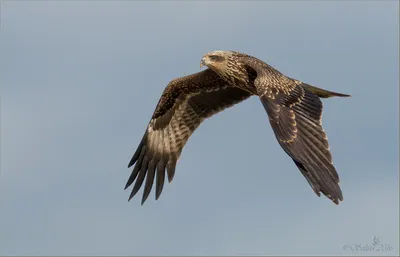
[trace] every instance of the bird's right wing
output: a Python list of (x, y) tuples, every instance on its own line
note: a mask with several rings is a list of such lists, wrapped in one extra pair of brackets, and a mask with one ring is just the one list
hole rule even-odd
[(241, 89), (227, 85), (216, 73), (209, 69), (184, 77), (171, 81), (163, 93), (141, 141), (128, 166), (129, 167), (135, 164), (125, 188), (129, 187), (136, 179), (129, 200), (137, 193), (146, 178), (142, 200), (143, 205), (151, 191), (155, 176), (156, 178), (156, 199), (158, 199), (163, 189), (165, 174), (165, 170), (167, 170), (168, 180), (171, 182), (173, 178), (177, 161), (185, 144), (191, 135), (203, 120), (227, 108), (248, 98), (251, 94)]

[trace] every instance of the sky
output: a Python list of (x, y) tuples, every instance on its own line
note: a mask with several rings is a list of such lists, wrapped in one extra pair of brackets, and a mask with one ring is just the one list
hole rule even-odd
[[(0, 255), (399, 255), (399, 49), (399, 1), (250, 1), (192, 1), (1, 1), (0, 49), (1, 151), (0, 190)], [(163, 89), (172, 79), (199, 71), (200, 58), (207, 52), (220, 49), (238, 51), (256, 56), (291, 77), (325, 89), (351, 94), (352, 98), (332, 98), (324, 100), (323, 126), (328, 136), (335, 165), (339, 173), (344, 199), (338, 207), (324, 196), (318, 198), (301, 174), (276, 141), (260, 101), (255, 96), (205, 121), (186, 144), (178, 164), (173, 182), (166, 185), (158, 202), (153, 191), (144, 206), (140, 205), (141, 195), (128, 202), (129, 190), (123, 190), (131, 171), (127, 165), (140, 141)], [(378, 248), (370, 249), (374, 236), (379, 240)]]

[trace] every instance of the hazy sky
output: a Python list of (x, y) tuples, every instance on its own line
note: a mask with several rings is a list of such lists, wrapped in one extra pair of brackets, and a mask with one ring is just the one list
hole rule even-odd
[[(265, 255), (356, 255), (399, 255), (399, 189), (398, 157), (399, 104), (398, 1), (327, 1), (323, 2), (259, 1), (212, 2), (110, 1), (1, 1), (0, 63), (1, 111), (0, 235), (0, 255)], [(187, 143), (177, 167), (174, 182), (166, 185), (158, 202), (153, 191), (145, 204), (140, 207), (140, 196), (127, 203), (129, 192), (122, 190), (131, 171), (126, 167), (141, 138), (162, 91), (171, 79), (199, 71), (199, 62), (204, 53), (217, 49), (234, 50), (257, 56), (289, 76), (330, 90), (352, 94), (352, 98), (324, 99), (324, 128), (328, 135), (335, 164), (340, 175), (344, 200), (338, 207), (325, 197), (318, 198), (293, 163), (276, 141), (261, 103), (254, 97), (204, 122)], [(393, 250), (382, 252), (347, 250), (346, 245), (370, 245), (375, 235), (382, 244), (390, 244)]]

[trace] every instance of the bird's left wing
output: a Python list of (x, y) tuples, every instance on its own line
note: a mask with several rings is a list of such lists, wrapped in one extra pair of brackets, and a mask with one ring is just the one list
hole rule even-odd
[(327, 137), (322, 127), (322, 112), (323, 106), (320, 98), (300, 82), (293, 80), (274, 70), (270, 67), (260, 63), (248, 62), (248, 73), (255, 77), (254, 84), (257, 90), (261, 101), (268, 115), (271, 126), (279, 143), (286, 153), (291, 157), (314, 191), (319, 197), (321, 192), (337, 204), (343, 199), (342, 192), (339, 186), (339, 176), (333, 164)]
[(129, 198), (130, 199), (137, 193), (146, 178), (142, 199), (142, 204), (145, 202), (153, 186), (154, 178), (156, 179), (156, 199), (158, 199), (163, 189), (165, 174), (166, 169), (169, 182), (171, 182), (174, 176), (176, 163), (185, 144), (191, 135), (203, 120), (227, 108), (248, 98), (251, 94), (241, 89), (227, 85), (216, 73), (209, 69), (184, 77), (171, 81), (164, 91), (142, 139), (128, 166), (135, 165), (126, 185), (125, 190), (136, 180)]

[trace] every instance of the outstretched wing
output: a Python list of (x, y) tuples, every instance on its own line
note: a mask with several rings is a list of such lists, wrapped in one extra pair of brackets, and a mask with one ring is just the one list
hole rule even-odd
[(184, 77), (176, 79), (170, 82), (164, 91), (142, 139), (128, 166), (135, 165), (126, 185), (125, 190), (136, 180), (131, 193), (129, 200), (136, 194), (142, 185), (146, 176), (142, 200), (142, 204), (145, 202), (152, 188), (155, 177), (156, 183), (156, 200), (158, 199), (163, 189), (165, 174), (166, 169), (169, 182), (171, 182), (174, 176), (176, 163), (185, 144), (191, 135), (203, 120), (227, 108), (248, 98), (251, 94), (236, 87), (231, 87), (224, 82), (216, 73), (209, 69)]
[(256, 79), (255, 85), (262, 93), (259, 98), (268, 114), (271, 126), (280, 145), (293, 160), (316, 194), (320, 197), (320, 191), (338, 205), (343, 199), (342, 193), (339, 184), (339, 176), (333, 164), (327, 137), (322, 127), (322, 112), (323, 106), (319, 97), (300, 84), (293, 81), (291, 85), (283, 85), (276, 87), (267, 86), (263, 79)]

